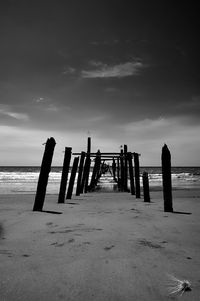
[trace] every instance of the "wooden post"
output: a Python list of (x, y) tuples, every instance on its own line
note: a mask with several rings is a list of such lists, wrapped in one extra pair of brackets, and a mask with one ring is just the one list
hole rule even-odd
[(74, 160), (71, 173), (69, 184), (68, 188), (67, 195), (66, 199), (71, 199), (72, 196), (74, 183), (77, 170), (78, 167), (79, 157), (75, 157)]
[(113, 176), (113, 180), (116, 181), (116, 164), (115, 159), (113, 156), (112, 170)]
[(101, 155), (98, 162), (97, 170), (96, 183), (97, 185), (97, 183), (100, 178), (102, 174), (101, 167)]
[(88, 183), (90, 168), (90, 162), (91, 162), (90, 158), (90, 154), (88, 153), (86, 156), (83, 172), (83, 174), (81, 186), (81, 194), (84, 191), (86, 194), (88, 191)]
[(161, 158), (162, 164), (162, 170), (163, 188), (164, 206), (164, 211), (167, 212), (173, 212), (172, 195), (172, 189), (171, 170), (171, 155), (169, 150), (166, 144), (165, 143), (162, 149), (162, 154)]
[(105, 174), (105, 167), (104, 169), (105, 164), (105, 160), (104, 160), (101, 165), (101, 173)]
[(50, 174), (52, 160), (55, 146), (56, 143), (54, 138), (52, 137), (48, 139), (47, 140), (41, 166), (39, 178), (38, 182), (37, 189), (34, 206), (33, 207), (33, 211), (42, 211), (46, 193), (46, 189), (48, 182), (49, 172)]
[(121, 150), (120, 159), (120, 172), (121, 170), (120, 177), (121, 175), (120, 184), (120, 191), (122, 191), (123, 193), (124, 189), (124, 161), (123, 150)]
[(88, 137), (87, 146), (87, 153), (91, 153), (91, 137)]
[(81, 192), (81, 185), (82, 179), (83, 169), (85, 157), (85, 152), (82, 151), (81, 154), (80, 162), (79, 167), (78, 177), (77, 181), (76, 196), (79, 196)]
[(87, 154), (85, 162), (84, 170), (83, 175), (83, 189), (86, 194), (88, 191), (88, 187), (89, 189), (88, 185), (90, 169), (91, 159), (90, 161), (91, 145), (91, 137), (88, 137), (87, 144)]
[(91, 163), (90, 154), (87, 154), (86, 161), (86, 167), (85, 165), (86, 169), (86, 174), (85, 181), (84, 192), (87, 193), (89, 188), (88, 182), (89, 182), (90, 167)]
[(147, 172), (143, 172), (143, 190), (144, 198), (144, 202), (150, 202), (150, 198), (149, 187), (149, 181), (148, 174)]
[(128, 150), (127, 145), (124, 145), (124, 191), (128, 191), (128, 187), (127, 183), (128, 179), (127, 171), (128, 167), (127, 160), (127, 152)]
[(128, 161), (129, 168), (130, 184), (131, 194), (134, 195), (135, 195), (135, 191), (134, 178), (133, 168), (132, 157), (132, 153), (127, 153)]
[(99, 150), (98, 151), (96, 155), (95, 162), (93, 169), (93, 171), (92, 175), (89, 189), (90, 191), (95, 188), (96, 184), (96, 179), (97, 181), (99, 166), (100, 168), (101, 156), (100, 158), (101, 154)]
[(134, 159), (135, 173), (135, 178), (136, 194), (136, 198), (140, 198), (140, 175), (139, 160), (139, 154), (137, 153), (132, 154), (134, 155)]
[(118, 190), (120, 190), (120, 184), (121, 186), (120, 181), (120, 160), (118, 156), (117, 159), (117, 176)]
[(66, 147), (65, 150), (65, 152), (63, 166), (61, 179), (60, 188), (58, 200), (58, 203), (64, 203), (65, 201), (65, 196), (67, 184), (69, 169), (70, 165), (71, 155), (72, 148), (70, 147)]

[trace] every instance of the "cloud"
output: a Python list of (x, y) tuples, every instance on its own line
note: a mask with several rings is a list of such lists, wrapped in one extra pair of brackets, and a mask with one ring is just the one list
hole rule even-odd
[(102, 62), (91, 61), (89, 65), (93, 68), (90, 70), (82, 70), (81, 74), (83, 78), (112, 78), (114, 77), (119, 78), (136, 75), (139, 75), (140, 70), (144, 68), (144, 64), (140, 61), (131, 61), (114, 65), (103, 64)]
[(63, 73), (63, 74), (67, 75), (71, 75), (76, 73), (76, 69), (72, 67), (68, 66), (69, 67), (65, 67)]
[(20, 113), (12, 111), (8, 106), (4, 105), (0, 105), (0, 114), (11, 117), (12, 118), (22, 121), (27, 121), (29, 120), (29, 116), (28, 115), (24, 113)]
[(34, 100), (36, 103), (42, 103), (46, 101), (43, 97), (40, 97)]
[(61, 107), (56, 101), (49, 98), (39, 97), (34, 99), (33, 98), (33, 102), (37, 105), (34, 106), (37, 108), (41, 111), (42, 110), (48, 112), (59, 112), (65, 110), (71, 110), (71, 107), (67, 106), (66, 105)]

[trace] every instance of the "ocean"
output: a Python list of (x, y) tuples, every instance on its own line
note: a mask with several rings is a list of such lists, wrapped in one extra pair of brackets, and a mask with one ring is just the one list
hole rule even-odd
[[(35, 194), (37, 188), (37, 184), (40, 170), (40, 167), (23, 166), (11, 166), (7, 167), (3, 166), (4, 167), (0, 167), (0, 194)], [(200, 167), (172, 167), (172, 183), (173, 189), (179, 189), (200, 188)], [(161, 167), (140, 167), (140, 171), (141, 177), (144, 170), (149, 173), (149, 178), (150, 190), (158, 189), (162, 189), (162, 178)], [(48, 194), (57, 194), (59, 193), (61, 177), (62, 167), (52, 167), (49, 176), (47, 191)], [(109, 184), (105, 177), (101, 185), (105, 185), (110, 190), (114, 188), (114, 183)], [(142, 183), (142, 176), (141, 178), (141, 185)], [(70, 172), (68, 178), (68, 180), (70, 176)], [(76, 179), (75, 184), (76, 186)]]

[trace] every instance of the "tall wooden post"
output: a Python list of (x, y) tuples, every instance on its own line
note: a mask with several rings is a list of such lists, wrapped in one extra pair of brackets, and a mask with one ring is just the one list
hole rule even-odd
[(91, 153), (91, 137), (88, 137), (87, 144), (87, 153)]
[(162, 164), (162, 170), (163, 188), (164, 206), (164, 211), (167, 212), (173, 212), (172, 193), (172, 189), (171, 170), (171, 155), (169, 150), (166, 144), (165, 143), (162, 149), (162, 154), (161, 158)]
[(58, 203), (64, 203), (65, 201), (65, 196), (67, 184), (69, 169), (70, 165), (71, 155), (72, 148), (70, 147), (66, 147), (65, 149), (65, 153), (64, 157), (62, 173), (60, 187), (59, 195), (58, 199)]
[(79, 196), (81, 192), (81, 185), (82, 179), (83, 169), (85, 157), (85, 151), (84, 153), (82, 150), (81, 155), (80, 161), (78, 174), (77, 185), (76, 192), (76, 196)]
[(42, 211), (46, 193), (46, 189), (48, 182), (49, 172), (50, 174), (52, 160), (55, 146), (56, 143), (54, 138), (52, 137), (48, 139), (47, 140), (41, 166), (39, 178), (38, 182), (37, 189), (34, 206), (33, 207), (33, 211)]
[(113, 180), (116, 181), (116, 164), (115, 159), (113, 156), (112, 170), (113, 176)]
[(85, 192), (86, 194), (88, 191), (88, 182), (89, 178), (90, 166), (91, 161), (90, 159), (90, 155), (91, 154), (87, 153), (84, 166), (83, 173), (82, 181), (81, 186), (81, 193)]
[(128, 161), (129, 168), (130, 184), (131, 194), (134, 195), (135, 195), (135, 191), (134, 178), (133, 168), (132, 157), (132, 153), (128, 152), (130, 153), (127, 153)]
[(124, 157), (123, 150), (121, 150), (120, 159), (120, 172), (121, 170), (120, 175), (121, 176), (120, 183), (120, 189), (123, 193), (124, 189)]
[(98, 162), (97, 170), (96, 183), (97, 185), (97, 183), (100, 178), (102, 174), (101, 167), (101, 155)]
[(139, 160), (139, 155), (138, 153), (134, 153), (134, 158), (135, 174), (135, 178), (136, 194), (136, 198), (140, 198), (140, 175)]
[(91, 163), (90, 154), (88, 153), (86, 157), (85, 168), (85, 177), (84, 192), (87, 193), (89, 188), (88, 182), (89, 182), (90, 167)]
[(91, 146), (91, 137), (88, 137), (87, 144), (87, 153), (85, 163), (83, 175), (83, 189), (85, 193), (87, 193), (89, 188), (88, 185), (90, 169), (91, 159), (90, 160)]
[(97, 181), (99, 166), (100, 168), (101, 156), (100, 158), (101, 154), (99, 150), (98, 151), (96, 155), (95, 162), (93, 169), (93, 173), (92, 174), (89, 190), (90, 190), (94, 189), (96, 185), (96, 179)]
[(150, 202), (150, 198), (149, 187), (149, 181), (148, 174), (147, 172), (143, 172), (143, 190), (144, 198), (144, 202)]
[(121, 158), (117, 157), (117, 176), (118, 190), (120, 190), (120, 184), (121, 186), (120, 181), (120, 159)]
[(127, 145), (124, 145), (124, 191), (128, 191), (128, 184), (127, 186), (128, 178), (127, 170), (128, 168), (127, 156), (127, 152), (128, 150)]
[(71, 173), (69, 184), (68, 188), (67, 195), (66, 199), (71, 199), (72, 196), (74, 183), (77, 170), (78, 167), (79, 157), (75, 157), (74, 160)]

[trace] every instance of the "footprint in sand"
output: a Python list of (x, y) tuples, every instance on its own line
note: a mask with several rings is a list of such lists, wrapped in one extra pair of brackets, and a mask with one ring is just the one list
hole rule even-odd
[(158, 244), (154, 243), (150, 242), (152, 241), (148, 241), (145, 239), (141, 239), (140, 241), (139, 239), (139, 244), (144, 246), (148, 246), (148, 247), (157, 249), (164, 248), (164, 247)]
[(0, 250), (0, 255), (7, 255), (8, 257), (12, 257), (13, 255), (10, 250)]
[(64, 246), (64, 243), (61, 243), (55, 242), (50, 244), (53, 245), (56, 247), (60, 247)]
[(68, 240), (68, 243), (72, 243), (75, 242), (75, 239), (72, 238)]
[(23, 254), (22, 257), (30, 257), (32, 255), (27, 254)]
[(49, 222), (45, 224), (49, 227), (57, 227), (57, 225), (54, 225), (53, 222)]
[(104, 247), (104, 250), (107, 251), (111, 250), (111, 249), (116, 246), (112, 245), (110, 246), (108, 246)]

